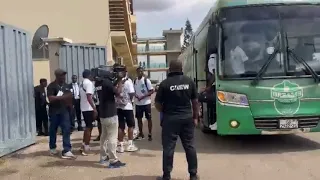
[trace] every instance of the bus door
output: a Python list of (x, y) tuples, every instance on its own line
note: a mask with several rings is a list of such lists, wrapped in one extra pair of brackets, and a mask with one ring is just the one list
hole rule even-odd
[(205, 96), (200, 99), (202, 106), (202, 112), (203, 124), (208, 127), (216, 122), (216, 88), (215, 84), (212, 84), (212, 80), (216, 78), (216, 75), (215, 70), (213, 70), (212, 64), (216, 65), (215, 66), (214, 69), (217, 69), (216, 68), (217, 63), (214, 63), (208, 62), (213, 59), (217, 62), (218, 55), (217, 57), (218, 53), (217, 47), (218, 43), (217, 27), (214, 23), (209, 26), (206, 45), (206, 81), (207, 87), (212, 87), (201, 95)]

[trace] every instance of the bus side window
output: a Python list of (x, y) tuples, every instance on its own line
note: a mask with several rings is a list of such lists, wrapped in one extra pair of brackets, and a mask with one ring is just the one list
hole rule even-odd
[(213, 75), (216, 68), (216, 61), (218, 53), (218, 40), (219, 42), (218, 35), (218, 26), (214, 23), (209, 26), (207, 38), (207, 46), (206, 61), (207, 59), (206, 68), (206, 77), (207, 83), (211, 82), (211, 78), (213, 78)]
[(213, 24), (209, 26), (207, 40), (207, 59), (208, 59), (210, 55), (212, 50), (215, 49), (217, 50), (218, 46), (219, 39), (218, 38), (218, 28), (216, 24), (214, 22)]

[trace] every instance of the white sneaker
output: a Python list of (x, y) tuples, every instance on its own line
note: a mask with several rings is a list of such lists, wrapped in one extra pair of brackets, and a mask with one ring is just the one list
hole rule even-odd
[(80, 149), (81, 154), (84, 156), (88, 156), (89, 153), (91, 149), (89, 146), (82, 146)]
[(133, 144), (129, 144), (126, 149), (127, 152), (134, 152), (138, 150), (138, 148), (132, 143)]
[(74, 154), (70, 151), (67, 152), (63, 154), (62, 153), (62, 158), (65, 159), (74, 159), (75, 158)]
[(212, 130), (217, 130), (217, 122), (216, 122), (208, 127), (211, 129)]
[(55, 149), (50, 149), (50, 155), (57, 155), (58, 153), (59, 152)]
[(123, 144), (119, 144), (117, 147), (117, 152), (120, 153), (124, 153), (124, 145)]

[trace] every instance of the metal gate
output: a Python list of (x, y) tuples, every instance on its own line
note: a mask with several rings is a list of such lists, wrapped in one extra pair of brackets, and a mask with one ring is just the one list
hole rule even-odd
[(100, 65), (105, 65), (107, 64), (106, 53), (106, 48), (102, 46), (98, 46), (79, 44), (66, 44), (61, 46), (59, 56), (59, 62), (60, 68), (61, 68), (67, 71), (67, 81), (70, 82), (71, 80), (71, 76), (73, 75), (77, 75), (81, 81), (82, 78), (82, 73), (84, 69), (90, 69), (96, 67)]
[(33, 72), (31, 50), (31, 37), (26, 31), (4, 24), (0, 22), (0, 103), (0, 157), (35, 143), (36, 132), (35, 119), (35, 109), (33, 91), (34, 91), (33, 84)]

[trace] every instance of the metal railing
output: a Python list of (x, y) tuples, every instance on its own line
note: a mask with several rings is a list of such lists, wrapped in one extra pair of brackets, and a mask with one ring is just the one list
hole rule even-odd
[(138, 65), (147, 69), (158, 68), (168, 68), (168, 65), (165, 63), (150, 63), (149, 67), (146, 63), (141, 63), (141, 62), (137, 64), (140, 64)]
[(138, 47), (137, 51), (141, 53), (152, 52), (160, 52), (165, 51), (165, 48), (162, 46), (150, 46), (148, 50), (146, 47)]

